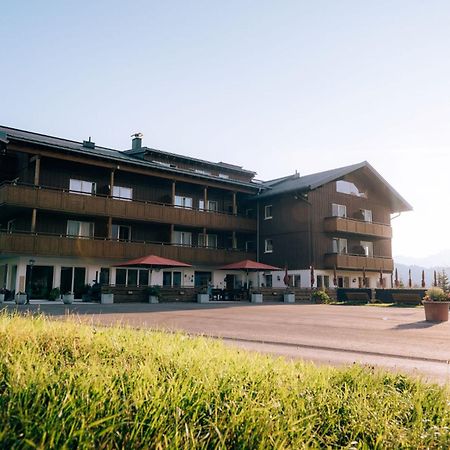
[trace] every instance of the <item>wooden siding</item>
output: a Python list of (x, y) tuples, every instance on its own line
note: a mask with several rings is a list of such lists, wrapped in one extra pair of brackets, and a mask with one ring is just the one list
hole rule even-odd
[(249, 258), (254, 260), (255, 254), (238, 251), (187, 247), (147, 243), (127, 242), (122, 242), (103, 239), (78, 239), (49, 235), (13, 233), (0, 233), (0, 253), (7, 254), (14, 254), (63, 257), (108, 258), (120, 261), (151, 254), (178, 260), (192, 264), (216, 265), (218, 266)]
[(328, 217), (324, 219), (324, 231), (330, 233), (349, 234), (390, 239), (392, 236), (392, 230), (391, 226), (376, 223), (372, 223), (358, 220), (339, 217)]
[(93, 196), (76, 194), (65, 191), (19, 185), (2, 185), (0, 189), (0, 204), (18, 206), (43, 210), (84, 215), (110, 217), (126, 220), (132, 220), (168, 224), (173, 224), (191, 227), (203, 227), (211, 229), (252, 232), (256, 232), (256, 220), (251, 218), (212, 212), (199, 211), (192, 209), (177, 208), (171, 205), (145, 202), (118, 200), (103, 196)]
[(388, 272), (392, 272), (394, 266), (392, 258), (368, 257), (356, 255), (340, 254), (326, 254), (324, 260), (324, 267), (328, 269), (333, 269), (334, 265), (338, 269), (360, 270), (364, 268), (369, 271), (378, 271), (380, 270)]

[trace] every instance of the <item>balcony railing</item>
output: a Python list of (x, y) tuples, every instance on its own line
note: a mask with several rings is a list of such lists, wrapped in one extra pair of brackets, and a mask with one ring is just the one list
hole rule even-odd
[(245, 259), (254, 259), (256, 254), (234, 249), (218, 249), (184, 246), (158, 242), (132, 242), (95, 238), (73, 238), (62, 235), (40, 234), (24, 232), (12, 232), (0, 231), (0, 254), (17, 254), (42, 256), (96, 258), (113, 259), (117, 261), (131, 259), (152, 254), (192, 264), (219, 265), (235, 262)]
[(374, 237), (386, 239), (392, 238), (392, 230), (391, 226), (385, 224), (369, 222), (348, 218), (338, 217), (326, 217), (324, 223), (324, 231), (332, 233), (353, 234), (357, 235)]
[(80, 194), (54, 188), (8, 183), (3, 183), (0, 187), (0, 204), (19, 206), (23, 207), (85, 215), (111, 217), (121, 219), (153, 222), (231, 231), (256, 232), (256, 220), (251, 218), (219, 212), (176, 207), (171, 204), (134, 200), (128, 201), (107, 196), (98, 195)]
[(324, 262), (325, 268), (331, 269), (335, 267), (339, 269), (361, 270), (364, 268), (367, 270), (373, 270), (392, 271), (394, 266), (393, 259), (389, 257), (376, 256), (368, 257), (370, 256), (348, 254), (329, 253), (325, 254)]

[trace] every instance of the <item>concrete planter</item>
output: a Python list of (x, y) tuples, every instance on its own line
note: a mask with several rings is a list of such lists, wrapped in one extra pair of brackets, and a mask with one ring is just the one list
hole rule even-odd
[(27, 303), (27, 294), (16, 294), (15, 299), (16, 304), (18, 304), (23, 305)]
[(159, 302), (159, 298), (157, 296), (149, 295), (148, 300), (149, 303), (152, 304), (158, 304)]
[(295, 294), (293, 293), (284, 293), (283, 296), (284, 303), (295, 303)]
[(66, 304), (72, 304), (74, 300), (74, 294), (63, 294), (62, 299), (63, 303)]
[(200, 303), (209, 303), (210, 299), (209, 298), (209, 294), (205, 293), (198, 293), (197, 296), (197, 302)]
[(0, 294), (0, 304), (4, 303), (5, 299), (5, 294)]
[(251, 302), (254, 303), (263, 303), (263, 294), (257, 293), (252, 293), (251, 296)]
[(101, 296), (101, 304), (113, 304), (114, 302), (114, 294), (110, 293), (102, 293)]
[(425, 309), (425, 315), (426, 321), (433, 322), (443, 322), (448, 321), (449, 315), (449, 310), (450, 302), (444, 301), (445, 302), (437, 301), (422, 301)]

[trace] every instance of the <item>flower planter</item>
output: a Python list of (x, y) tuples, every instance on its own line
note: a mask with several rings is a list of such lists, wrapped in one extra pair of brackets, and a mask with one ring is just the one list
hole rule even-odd
[(149, 303), (152, 304), (158, 304), (159, 302), (159, 298), (157, 296), (149, 295), (148, 300)]
[(113, 304), (114, 302), (114, 294), (110, 293), (102, 293), (101, 296), (101, 304)]
[(27, 294), (22, 294), (18, 293), (17, 295), (16, 293), (15, 300), (16, 304), (18, 304), (23, 305), (27, 303)]
[(198, 293), (197, 296), (197, 302), (200, 303), (209, 303), (209, 294), (205, 293)]
[(66, 304), (72, 304), (74, 300), (74, 294), (63, 294), (62, 299), (63, 303)]
[(0, 304), (4, 303), (5, 299), (5, 294), (0, 294)]
[(284, 303), (295, 303), (295, 294), (293, 293), (284, 293), (283, 296)]
[(424, 299), (423, 303), (425, 310), (425, 315), (426, 321), (433, 322), (443, 322), (448, 321), (449, 314), (449, 310), (450, 302), (446, 301), (425, 301)]
[(252, 293), (251, 296), (251, 302), (254, 303), (263, 303), (263, 294), (259, 293)]

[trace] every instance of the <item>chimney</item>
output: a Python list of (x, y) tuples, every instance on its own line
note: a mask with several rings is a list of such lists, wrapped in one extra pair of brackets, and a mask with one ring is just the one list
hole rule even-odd
[(132, 150), (138, 150), (142, 148), (142, 140), (143, 134), (139, 132), (132, 135), (130, 136), (133, 138), (132, 141)]
[(92, 143), (91, 138), (90, 136), (88, 141), (84, 140), (83, 143), (83, 147), (93, 149), (95, 148), (95, 142), (93, 142)]

